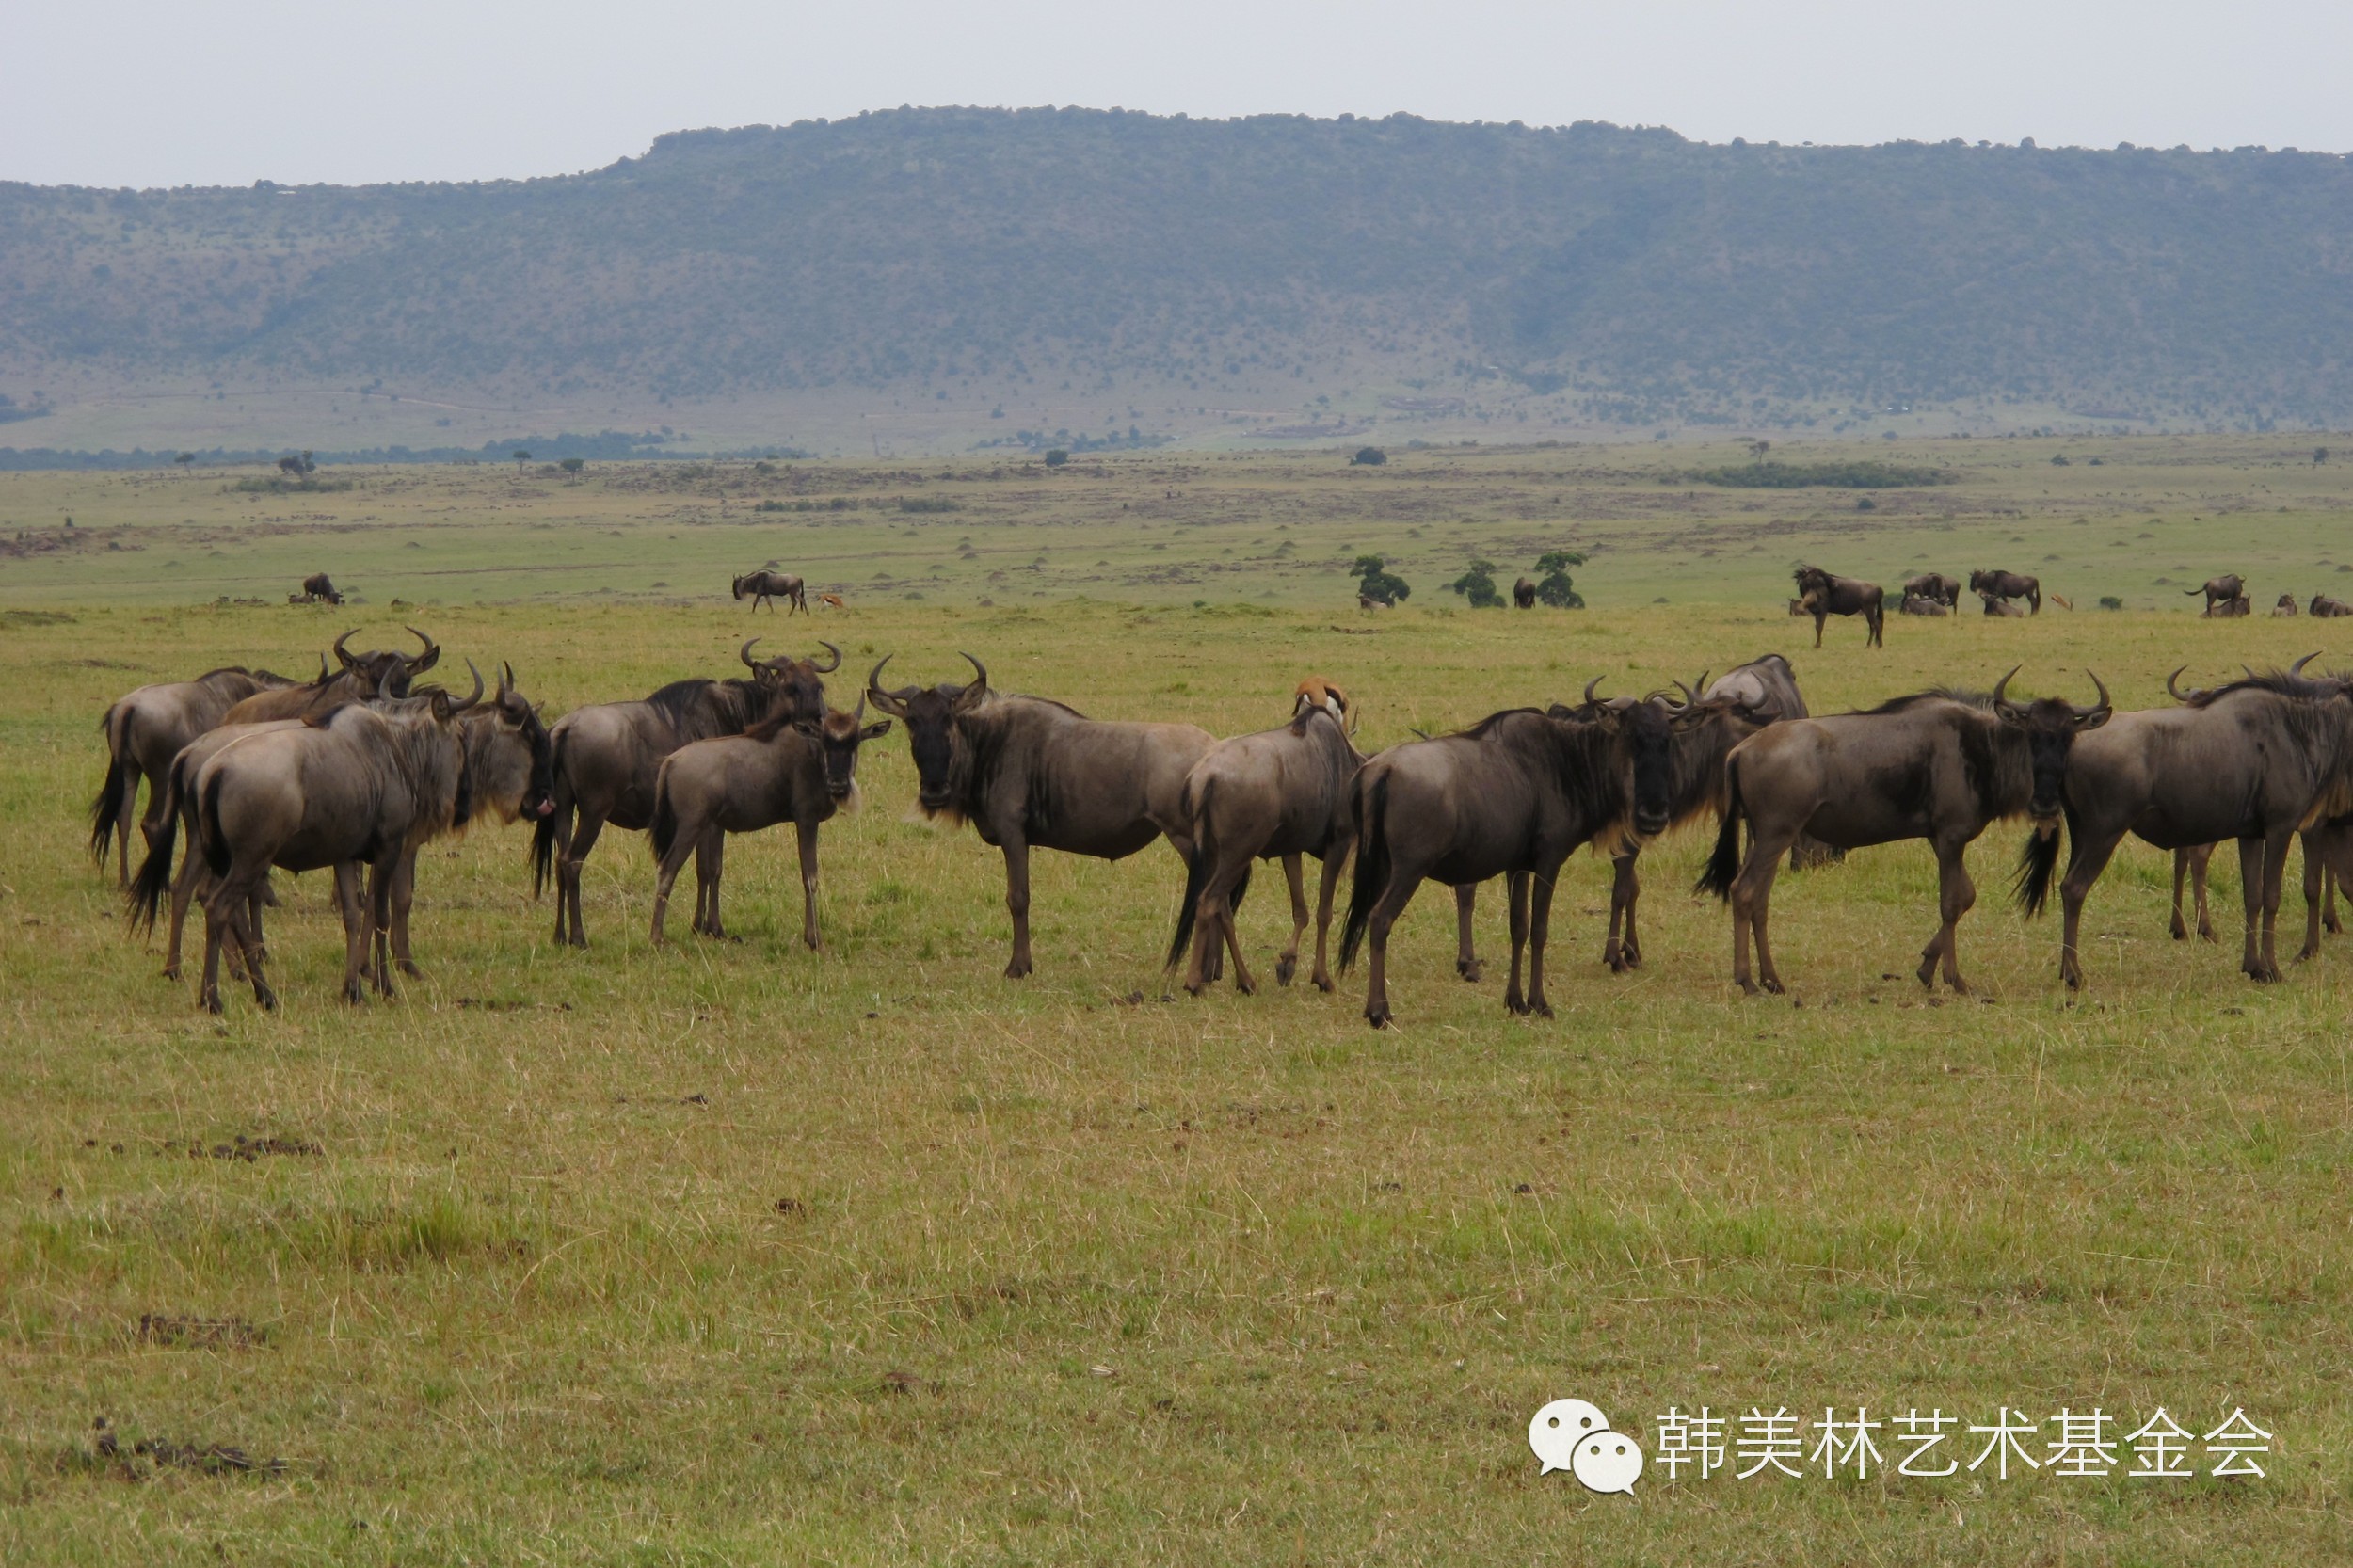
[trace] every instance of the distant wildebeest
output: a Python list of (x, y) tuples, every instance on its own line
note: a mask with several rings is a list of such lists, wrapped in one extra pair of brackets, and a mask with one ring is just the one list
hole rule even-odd
[(1979, 596), (1983, 605), (1983, 614), (1990, 617), (2002, 617), (2024, 618), (2029, 612), (2020, 610), (2014, 603), (1993, 593), (1980, 591)]
[(1513, 584), (1513, 597), (1515, 607), (1524, 610), (1534, 608), (1537, 597), (1537, 585), (1532, 580), (1523, 575)]
[(2039, 614), (2041, 599), (2039, 579), (2033, 576), (2003, 570), (1972, 570), (1968, 584), (1970, 591), (2004, 600), (2024, 598), (2029, 601), (2030, 614)]
[(334, 606), (341, 606), (344, 601), (344, 595), (335, 588), (328, 574), (325, 572), (311, 574), (303, 580), (300, 601), (306, 603), (322, 601)]
[(803, 580), (799, 575), (762, 569), (734, 578), (731, 584), (732, 596), (737, 601), (748, 597), (753, 599), (755, 611), (765, 603), (773, 611), (772, 597), (786, 599), (789, 606), (788, 614), (808, 610)]
[(2244, 596), (2246, 584), (2238, 574), (2229, 574), (2209, 580), (2200, 587), (2185, 590), (2185, 596), (2196, 596), (2202, 593), (2207, 600), (2204, 613), (2210, 616), (2215, 615), (2217, 604), (2226, 604)]
[(553, 810), (541, 819), (533, 843), (535, 894), (552, 877), (556, 888), (555, 938), (559, 944), (587, 947), (581, 905), (581, 870), (607, 823), (632, 832), (651, 826), (659, 765), (670, 753), (694, 741), (741, 733), (781, 711), (792, 720), (816, 721), (825, 712), (821, 677), (840, 667), (840, 650), (821, 642), (834, 656), (830, 665), (784, 656), (762, 662), (751, 658), (758, 637), (744, 643), (738, 655), (752, 676), (727, 680), (692, 679), (669, 683), (642, 699), (585, 706), (565, 715), (552, 728)]
[(1014, 943), (1005, 976), (1016, 980), (1032, 973), (1029, 855), (1032, 848), (1053, 849), (1117, 861), (1166, 836), (1181, 859), (1189, 861), (1193, 846), (1182, 803), (1185, 776), (1215, 741), (1208, 732), (1187, 724), (1092, 721), (1060, 702), (992, 691), (984, 665), (966, 653), (976, 673), (969, 684), (887, 690), (878, 683), (887, 657), (871, 673), (866, 695), (876, 707), (904, 723), (919, 782), (918, 804), (926, 816), (970, 824), (1004, 858)]
[(129, 887), (129, 836), (142, 779), (148, 788), (148, 808), (140, 822), (143, 840), (151, 845), (163, 811), (162, 792), (172, 759), (186, 744), (220, 724), (234, 704), (259, 691), (294, 686), (296, 682), (267, 671), (232, 666), (210, 671), (193, 680), (143, 685), (117, 700), (101, 720), (109, 753), (108, 767), (91, 807), (90, 854), (103, 871), (111, 839), (116, 847), (119, 887)]
[(1309, 677), (1295, 694), (1292, 720), (1282, 728), (1218, 742), (1192, 766), (1182, 788), (1181, 806), (1192, 842), (1186, 888), (1166, 963), (1173, 969), (1192, 949), (1184, 984), (1198, 996), (1213, 977), (1209, 961), (1222, 941), (1232, 959), (1237, 988), (1247, 995), (1257, 989), (1239, 943), (1234, 918), (1256, 860), (1281, 858), (1291, 900), (1293, 929), (1275, 967), (1278, 985), (1291, 984), (1308, 915), (1303, 881), (1303, 855), (1321, 861), (1312, 983), (1323, 992), (1333, 989), (1326, 944), (1335, 889), (1354, 838), (1348, 811), (1348, 787), (1363, 760), (1346, 732), (1346, 695), (1321, 677)]
[(1340, 952), (1345, 970), (1369, 934), (1370, 965), (1364, 1016), (1375, 1027), (1386, 1026), (1392, 1016), (1385, 984), (1385, 949), (1392, 927), (1424, 879), (1465, 889), (1500, 874), (1506, 877), (1513, 958), (1504, 1002), (1511, 1013), (1550, 1016), (1543, 971), (1552, 898), (1561, 865), (1581, 845), (1631, 832), (1647, 838), (1666, 827), (1672, 796), (1672, 723), (1661, 703), (1595, 704), (1588, 686), (1588, 717), (1563, 718), (1532, 709), (1504, 710), (1460, 732), (1392, 746), (1363, 765), (1350, 792), (1350, 811), (1359, 834), (1356, 866)]
[(2230, 618), (2244, 617), (2251, 615), (2251, 600), (2248, 595), (2242, 594), (2232, 599), (2217, 602), (2210, 602), (2202, 613), (2203, 618)]
[(2316, 593), (2310, 601), (2308, 614), (2317, 618), (2337, 618), (2353, 616), (2353, 604), (2322, 593)]
[(1863, 616), (1867, 625), (1866, 646), (1883, 646), (1883, 592), (1878, 584), (1833, 575), (1818, 568), (1801, 565), (1792, 573), (1806, 611), (1814, 619), (1817, 640), (1815, 646), (1818, 649), (1827, 616)]
[[(2234, 838), (2239, 843), (2246, 923), (2241, 969), (2257, 982), (2279, 978), (2273, 938), (2287, 849), (2300, 826), (2353, 813), (2353, 697), (2344, 680), (2306, 679), (2301, 673), (2310, 654), (2287, 672), (2255, 676), (2192, 696), (2179, 707), (2128, 712), (2075, 746), (2065, 782), (2066, 818), (2073, 843), (2064, 880), (2061, 974), (2072, 990), (2083, 984), (2077, 941), (2083, 904), (2121, 840), (2129, 832), (2162, 850), (2193, 848)], [(2031, 863), (2020, 895), (2030, 913), (2046, 900), (2057, 847), (2053, 843)]]
[(727, 835), (756, 831), (789, 822), (796, 826), (804, 901), (804, 943), (814, 952), (822, 947), (816, 908), (819, 827), (854, 797), (856, 759), (862, 744), (889, 731), (891, 720), (864, 725), (864, 696), (853, 712), (832, 708), (814, 725), (780, 709), (741, 734), (693, 741), (664, 758), (656, 776), (651, 838), (658, 877), (649, 932), (656, 945), (664, 941), (666, 908), (677, 874), (691, 853), (696, 861), (696, 908), (692, 929), (700, 934), (724, 938), (719, 901)]
[(1360, 593), (1358, 599), (1360, 612), (1368, 613), (1387, 610), (1391, 607), (1388, 601)]
[[(1957, 962), (1957, 925), (1976, 900), (1964, 859), (1966, 849), (1992, 823), (2026, 813), (2045, 835), (2056, 830), (2072, 749), (2114, 712), (2103, 684), (2098, 704), (2087, 711), (2052, 696), (2021, 706), (2006, 699), (2007, 675), (1989, 696), (1938, 689), (1896, 699), (1870, 711), (1771, 725), (1735, 748), (1727, 763), (1729, 805), (1700, 888), (1728, 901), (1733, 917), (1734, 980), (1745, 992), (1783, 990), (1769, 941), (1769, 897), (1781, 854), (1803, 832), (1844, 850), (1918, 838), (1929, 840), (1940, 864), (1940, 925), (1922, 953), (1916, 978), (1931, 986), (1939, 970), (1954, 992), (1966, 991)], [(1745, 860), (1739, 849), (1739, 824), (1746, 818), (1752, 834)], [(1757, 966), (1753, 981), (1749, 961), (1753, 937)]]
[(2276, 618), (2291, 618), (2297, 616), (2299, 613), (2298, 605), (2292, 592), (2283, 592), (2275, 603), (2271, 616)]
[(1899, 602), (1899, 614), (1917, 616), (1945, 616), (1950, 613), (1945, 602), (1933, 599), (1908, 595)]
[(411, 626), (408, 629), (425, 645), (421, 654), (412, 657), (387, 649), (354, 655), (344, 647), (354, 632), (347, 632), (333, 644), (333, 653), (342, 668), (329, 674), (323, 659), (320, 674), (311, 682), (258, 691), (238, 701), (222, 717), (223, 724), (249, 724), (315, 715), (346, 702), (406, 696), (413, 680), (437, 665), (441, 649), (425, 634)]
[[(392, 869), (404, 855), (467, 822), (472, 806), (467, 751), (454, 721), (481, 698), (479, 672), (472, 697), (458, 702), (443, 691), (399, 700), (347, 704), (299, 724), (267, 725), (217, 749), (186, 779), (176, 766), (172, 787), (195, 802), (196, 844), (212, 876), (202, 897), (208, 932), (200, 1000), (214, 1013), (222, 1010), (217, 980), (223, 937), (237, 943), (258, 1004), (274, 1009), (278, 1000), (266, 979), (263, 948), (248, 920), (249, 908), (273, 866), (295, 872), (331, 868), (346, 934), (345, 1000), (360, 1002), (373, 941), (376, 950), (372, 974), (381, 994), (392, 994), (384, 947)], [(135, 921), (150, 927), (170, 881), (169, 853), (178, 824), (177, 814), (167, 818), (131, 894)]]
[[(1959, 579), (1940, 572), (1929, 572), (1907, 579), (1902, 585), (1902, 594), (1905, 600), (1924, 600), (1949, 609), (1956, 605), (1963, 585)], [(1911, 611), (1915, 615), (1930, 612)]]

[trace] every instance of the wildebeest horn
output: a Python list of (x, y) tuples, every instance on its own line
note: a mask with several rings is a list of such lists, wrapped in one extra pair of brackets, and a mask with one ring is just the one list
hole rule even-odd
[(1593, 706), (1596, 699), (1595, 696), (1596, 690), (1603, 677), (1597, 676), (1590, 681), (1584, 690), (1583, 698), (1583, 705), (1589, 707)]
[(761, 639), (755, 637), (744, 642), (739, 650), (739, 659), (748, 668), (757, 670), (761, 666), (750, 657), (750, 649)]
[(2013, 715), (2017, 712), (2016, 705), (2008, 702), (2004, 695), (2009, 682), (2018, 672), (2022, 665), (2015, 665), (1996, 684), (1992, 696), (1993, 703), (1997, 712), (2007, 715)]
[[(472, 691), (471, 696), (462, 702), (451, 703), (442, 710), (444, 716), (454, 717), (467, 712), (479, 704), (483, 696), (485, 685), (483, 675), (469, 658), (468, 664), (472, 676)], [(448, 699), (443, 692), (437, 700), (436, 707), (440, 708)]]
[(2114, 711), (2109, 693), (2096, 672), (2088, 669), (2087, 673), (2093, 681), (2099, 696), (2099, 703), (2089, 712), (2079, 712), (2076, 718), (2076, 727), (2080, 729), (2089, 729), (2105, 723)]
[(325, 685), (329, 678), (328, 656), (322, 652), (319, 656), (319, 672), (313, 682), (314, 685)]
[(502, 662), (498, 691), (501, 699), (513, 691), (516, 683), (514, 670), (510, 661)]
[(334, 655), (343, 667), (347, 669), (353, 667), (356, 662), (346, 649), (345, 645), (349, 637), (357, 632), (358, 627), (347, 631), (336, 639), (333, 645)]
[(424, 673), (435, 666), (440, 655), (440, 648), (431, 637), (412, 626), (407, 626), (407, 630), (419, 638), (424, 645), (424, 651), (414, 661), (408, 661), (408, 669), (412, 675)]
[(2185, 669), (2186, 664), (2176, 668), (2168, 678), (2167, 684), (2168, 691), (2177, 701), (2188, 702), (2195, 694), (2185, 694), (2177, 686), (2178, 676)]
[(833, 654), (833, 662), (827, 665), (815, 664), (814, 660), (810, 662), (811, 668), (818, 674), (828, 674), (839, 670), (842, 662), (842, 655), (839, 648), (832, 644), (820, 639), (819, 646), (825, 648)]
[(987, 693), (989, 679), (985, 667), (978, 659), (965, 651), (962, 655), (972, 664), (976, 672), (976, 680), (966, 686), (956, 700), (955, 709), (960, 712), (975, 707)]
[(1698, 707), (1702, 700), (1697, 691), (1692, 687), (1684, 683), (1679, 680), (1674, 680), (1673, 683), (1682, 692), (1684, 699), (1682, 706), (1689, 708)]
[(2318, 649), (2297, 660), (2289, 671), (2291, 678), (2300, 678), (2305, 665), (2321, 655)]
[(878, 708), (897, 718), (904, 719), (908, 716), (905, 701), (879, 685), (880, 675), (892, 655), (886, 655), (873, 668), (870, 675), (861, 701), (871, 696)]

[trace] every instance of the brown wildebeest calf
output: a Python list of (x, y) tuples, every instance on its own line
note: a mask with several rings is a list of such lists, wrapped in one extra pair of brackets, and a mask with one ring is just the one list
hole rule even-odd
[(2243, 593), (2234, 598), (2217, 602), (2210, 602), (2202, 613), (2202, 618), (2237, 618), (2251, 616), (2251, 599)]
[(862, 726), (865, 704), (862, 696), (855, 712), (830, 710), (814, 725), (780, 711), (739, 735), (696, 741), (671, 753), (661, 764), (656, 783), (651, 841), (657, 863), (657, 888), (651, 918), (651, 940), (663, 943), (664, 916), (675, 879), (690, 852), (696, 860), (696, 909), (692, 930), (714, 937), (725, 937), (719, 901), (727, 835), (756, 831), (789, 822), (796, 825), (804, 900), (804, 942), (812, 952), (822, 948), (816, 907), (819, 826), (856, 796), (855, 769), (858, 747), (890, 729), (890, 719)]
[(2204, 613), (2209, 616), (2215, 616), (2217, 604), (2226, 604), (2244, 596), (2246, 587), (2243, 580), (2238, 574), (2229, 574), (2211, 579), (2199, 587), (2184, 590), (2185, 596), (2205, 595), (2206, 602)]
[(2291, 618), (2297, 616), (2299, 613), (2298, 605), (2292, 592), (2283, 592), (2277, 600), (2270, 614), (2274, 618)]
[(2021, 610), (2009, 600), (1993, 593), (1980, 591), (1979, 596), (1983, 605), (1983, 614), (1989, 617), (2001, 617), (2023, 618), (2029, 613)]
[(1949, 609), (1956, 605), (1963, 585), (1959, 579), (1940, 572), (1928, 572), (1906, 580), (1902, 585), (1902, 594), (1905, 600), (1927, 600)]
[[(2043, 826), (2034, 844), (2056, 829), (2071, 752), (2082, 735), (2106, 723), (2113, 712), (2103, 685), (2100, 703), (2087, 711), (2048, 696), (2023, 707), (2006, 700), (2007, 675), (1990, 696), (1936, 690), (1898, 698), (1871, 711), (1772, 725), (1736, 747), (1727, 762), (1730, 799), (1715, 851), (1698, 887), (1729, 902), (1733, 918), (1735, 982), (1746, 992), (1783, 990), (1769, 941), (1769, 897), (1780, 856), (1803, 832), (1844, 850), (1918, 838), (1929, 840), (1940, 868), (1940, 925), (1922, 953), (1917, 978), (1930, 987), (1939, 970), (1954, 992), (1966, 992), (1957, 963), (1957, 926), (1976, 899), (1964, 860), (1966, 848), (1993, 823), (2026, 812)], [(1739, 824), (1746, 816), (1752, 834), (1745, 860), (1739, 847)], [(1758, 966), (1753, 981), (1749, 962), (1752, 937)]]
[(1806, 611), (1814, 620), (1817, 639), (1815, 647), (1819, 648), (1825, 621), (1828, 616), (1863, 616), (1867, 625), (1866, 646), (1883, 646), (1883, 592), (1878, 584), (1833, 575), (1811, 565), (1801, 565), (1792, 573)]
[(737, 601), (748, 597), (753, 598), (755, 611), (765, 603), (773, 612), (772, 598), (784, 598), (788, 603), (788, 614), (808, 611), (803, 579), (797, 575), (762, 569), (734, 578), (731, 584), (731, 595)]

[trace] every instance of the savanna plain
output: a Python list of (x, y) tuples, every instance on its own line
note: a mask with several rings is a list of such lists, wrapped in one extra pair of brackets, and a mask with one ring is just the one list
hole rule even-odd
[[(283, 1008), (200, 1014), (84, 852), (106, 703), (133, 686), (241, 662), (307, 676), (332, 637), (398, 647), (413, 623), (487, 670), (506, 660), (547, 714), (737, 667), (736, 647), (843, 648), (837, 703), (888, 653), (890, 681), (961, 680), (969, 649), (1001, 687), (1233, 734), (1276, 725), (1309, 671), (1354, 696), (1367, 751), (1509, 706), (1649, 689), (1779, 649), (1818, 713), (1945, 682), (2089, 696), (2094, 669), (2126, 708), (2311, 651), (2353, 665), (2353, 622), (2269, 619), (2271, 600), (2353, 583), (2353, 497), (2310, 439), (2145, 436), (1797, 447), (1775, 457), (1933, 468), (1947, 483), (1874, 489), (1719, 488), (1687, 475), (1752, 459), (1730, 445), (1395, 449), (1378, 469), (1330, 453), (1144, 455), (1072, 460), (326, 470), (289, 491), (248, 471), (0, 475), (0, 1555), (9, 1562), (913, 1561), (2341, 1562), (2348, 1558), (2353, 937), (2261, 987), (2238, 974), (2235, 857), (2216, 856), (2217, 945), (2169, 939), (2167, 857), (2128, 846), (2092, 895), (2081, 997), (2058, 984), (2055, 922), (2023, 920), (2006, 894), (2024, 824), (1997, 824), (1971, 855), (1980, 897), (1960, 937), (1975, 996), (1926, 995), (1911, 976), (1936, 902), (1924, 846), (1876, 849), (1780, 882), (1773, 936), (1790, 996), (1743, 1000), (1728, 986), (1728, 918), (1689, 893), (1713, 825), (1687, 827), (1645, 853), (1641, 970), (1601, 967), (1608, 866), (1580, 854), (1556, 899), (1551, 1020), (1505, 1016), (1499, 888), (1481, 899), (1482, 983), (1455, 977), (1450, 899), (1424, 888), (1392, 942), (1393, 1030), (1364, 1026), (1361, 980), (1189, 998), (1160, 969), (1182, 875), (1165, 845), (1116, 864), (1037, 856), (1034, 978), (1008, 983), (1001, 862), (970, 833), (920, 822), (903, 732), (865, 748), (862, 810), (823, 830), (822, 954), (802, 949), (790, 834), (737, 840), (727, 859), (730, 941), (647, 942), (653, 872), (642, 836), (609, 832), (586, 869), (587, 952), (554, 946), (519, 827), (486, 823), (425, 854), (414, 927), (424, 968), (394, 1001), (345, 1007), (325, 878), (283, 878), (269, 940)], [(2130, 1430), (2161, 1405), (2201, 1435), (2238, 1407), (2273, 1436), (2259, 1478), (2157, 1480), (1983, 1467), (1939, 1480), (1871, 1475), (1645, 1476), (1627, 1496), (1538, 1474), (1525, 1433), (1539, 1404), (1577, 1395), (1654, 1448), (1661, 1412), (1942, 1411), (1989, 1426), (2099, 1407)], [(1884, 650), (1835, 619), (1820, 650), (1784, 609), (1798, 559), (1880, 581), (2001, 566), (2072, 601), (2025, 619), (1891, 617)], [(1580, 549), (1583, 611), (1473, 610), (1443, 585), (1480, 557), (1509, 582), (1549, 548)], [(728, 577), (773, 561), (845, 601), (803, 619), (728, 600)], [(1289, 925), (1269, 867), (1240, 922), (1262, 982)], [(1379, 552), (1416, 590), (1396, 611), (1360, 613), (1346, 566)], [(2249, 577), (2254, 616), (2205, 621), (2182, 590), (2225, 570)], [(355, 598), (342, 612), (286, 603), (303, 573), (328, 569)]]

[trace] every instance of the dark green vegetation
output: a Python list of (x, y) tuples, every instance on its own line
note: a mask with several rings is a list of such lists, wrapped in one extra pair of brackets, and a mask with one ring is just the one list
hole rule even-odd
[[(1796, 463), (1775, 460), (1759, 460), (1745, 464), (1723, 465), (1696, 471), (1689, 476), (1692, 481), (1724, 488), (1794, 489), (1814, 488), (1911, 488), (1948, 483), (1952, 475), (1937, 469), (1907, 466), (1868, 459), (1853, 459)], [(2065, 466), (2063, 458), (2054, 457), (2058, 466)]]
[(810, 387), (1196, 393), (1290, 410), (1371, 386), (1421, 411), (1498, 392), (1554, 421), (1864, 424), (1926, 401), (2246, 427), (2353, 415), (2353, 167), (2332, 154), (1897, 144), (1865, 149), (1693, 144), (1669, 131), (1269, 117), (1217, 122), (1115, 112), (935, 110), (662, 137), (646, 155), (577, 176), (481, 184), (123, 191), (0, 186), (0, 373), (37, 391), (48, 376), (311, 377), (359, 393), (390, 381), (562, 396), (594, 390), (712, 398)]

